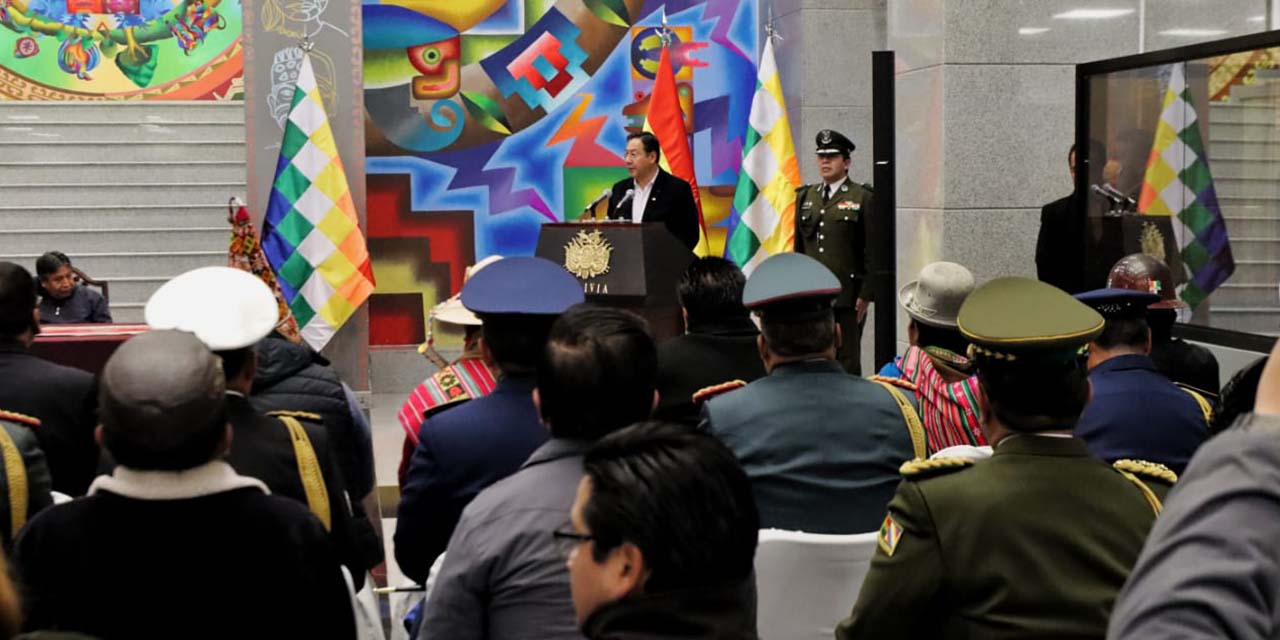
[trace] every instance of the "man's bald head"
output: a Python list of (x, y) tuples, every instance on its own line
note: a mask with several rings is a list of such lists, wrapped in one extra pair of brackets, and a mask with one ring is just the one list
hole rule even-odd
[(178, 471), (196, 467), (213, 459), (222, 447), (227, 430), (224, 408), (225, 379), (220, 360), (192, 334), (178, 331), (152, 331), (127, 340), (108, 360), (101, 375), (99, 401), (103, 443), (121, 465), (134, 469)]

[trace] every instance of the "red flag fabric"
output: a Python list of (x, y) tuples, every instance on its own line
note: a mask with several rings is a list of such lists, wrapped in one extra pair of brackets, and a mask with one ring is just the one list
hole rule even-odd
[(668, 48), (664, 45), (661, 51), (659, 64), (643, 130), (653, 133), (657, 137), (662, 150), (662, 166), (672, 174), (688, 182), (691, 186), (697, 211), (700, 233), (700, 239), (694, 253), (701, 256), (707, 255), (709, 248), (697, 182), (695, 167), (669, 54)]

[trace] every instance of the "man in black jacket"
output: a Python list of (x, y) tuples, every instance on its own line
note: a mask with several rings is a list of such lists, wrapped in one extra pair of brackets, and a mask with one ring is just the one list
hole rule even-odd
[(608, 218), (637, 222), (662, 222), (673, 235), (692, 251), (699, 239), (698, 211), (690, 183), (659, 168), (661, 152), (658, 140), (651, 132), (629, 134), (624, 158), (630, 178), (619, 181), (613, 185), (608, 204)]
[(36, 308), (36, 287), (34, 278), (22, 266), (9, 262), (0, 262), (0, 382), (0, 408), (36, 418), (42, 423), (36, 434), (48, 461), (53, 490), (72, 496), (83, 495), (98, 469), (99, 451), (93, 435), (96, 422), (96, 395), (94, 377), (87, 372), (46, 361), (30, 353), (29, 348), (39, 330)]
[(758, 332), (742, 302), (745, 278), (738, 266), (720, 257), (704, 257), (694, 261), (683, 274), (678, 284), (678, 298), (684, 314), (686, 334), (659, 344), (658, 390), (661, 397), (654, 418), (691, 425), (698, 424), (699, 410), (692, 397), (703, 388), (734, 381), (748, 383), (765, 375), (757, 344)]
[[(1085, 280), (1085, 220), (1076, 211), (1077, 193), (1073, 193), (1045, 205), (1041, 211), (1041, 222), (1035, 252), (1035, 260), (1038, 279), (1072, 294), (1079, 293), (1090, 289)], [(1072, 145), (1068, 158), (1073, 187), (1076, 179), (1076, 147)], [(1105, 162), (1104, 154), (1100, 151), (1090, 159), (1097, 162)]]

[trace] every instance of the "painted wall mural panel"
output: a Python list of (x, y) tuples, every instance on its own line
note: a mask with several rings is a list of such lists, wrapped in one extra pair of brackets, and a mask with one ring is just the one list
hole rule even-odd
[(240, 0), (0, 0), (0, 100), (166, 99), (171, 100), (220, 100), (241, 99), (243, 62)]
[(758, 0), (482, 0), (366, 0), (363, 9), (368, 239), (379, 287), (370, 306), (370, 342), (376, 345), (416, 344), (422, 340), (423, 317), (432, 306), (460, 289), (465, 266), (486, 255), (530, 255), (543, 222), (577, 219), (585, 205), (626, 174), (622, 159), (626, 134), (642, 128), (660, 51), (659, 30), (663, 9), (674, 37), (671, 53), (714, 254), (722, 252), (755, 80)]

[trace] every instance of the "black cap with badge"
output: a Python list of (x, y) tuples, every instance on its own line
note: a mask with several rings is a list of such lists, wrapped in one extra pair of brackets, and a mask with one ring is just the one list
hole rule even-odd
[(844, 135), (836, 131), (828, 129), (824, 129), (819, 132), (816, 137), (816, 154), (820, 155), (839, 154), (847, 156), (856, 149), (856, 145)]

